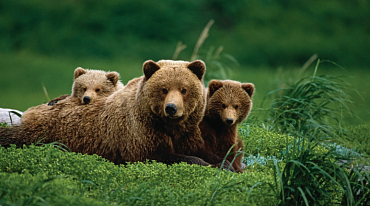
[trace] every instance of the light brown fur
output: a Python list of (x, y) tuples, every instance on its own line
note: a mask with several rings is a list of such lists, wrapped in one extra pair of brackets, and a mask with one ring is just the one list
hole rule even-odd
[[(226, 80), (222, 81), (218, 80), (212, 80), (209, 84), (207, 92), (207, 104), (204, 117), (200, 125), (201, 132), (205, 142), (205, 145), (208, 151), (212, 152), (221, 157), (225, 157), (230, 148), (235, 144), (239, 143), (233, 147), (227, 159), (231, 162), (234, 158), (239, 150), (243, 150), (243, 144), (242, 140), (238, 138), (238, 124), (247, 118), (252, 108), (252, 102), (251, 98), (254, 91), (254, 85), (250, 83), (241, 83), (236, 81)], [(235, 159), (233, 166), (236, 171), (243, 172), (241, 168), (242, 154), (240, 154)]]
[(107, 72), (99, 70), (94, 70), (84, 69), (79, 67), (74, 70), (74, 82), (72, 88), (72, 92), (71, 97), (70, 95), (63, 95), (50, 101), (47, 105), (51, 106), (61, 100), (65, 99), (69, 97), (71, 98), (75, 98), (79, 99), (81, 104), (87, 104), (97, 100), (97, 99), (106, 97), (113, 93), (113, 92), (119, 90), (125, 86), (119, 81), (120, 75), (116, 72)]
[(74, 82), (72, 88), (72, 95), (63, 95), (55, 99), (50, 101), (48, 104), (44, 104), (29, 108), (27, 111), (25, 111), (21, 119), (22, 124), (27, 124), (27, 122), (32, 122), (36, 121), (40, 114), (38, 113), (48, 111), (52, 111), (52, 108), (48, 108), (48, 106), (52, 106), (57, 103), (61, 101), (66, 101), (64, 105), (83, 105), (88, 104), (103, 98), (107, 97), (116, 91), (123, 88), (123, 84), (119, 80), (119, 74), (116, 72), (107, 72), (99, 70), (90, 70), (79, 67), (74, 70)]
[[(61, 101), (53, 106), (44, 106), (39, 113), (35, 115), (34, 121), (20, 126), (18, 134), (13, 134), (20, 140), (18, 144), (30, 144), (37, 138), (46, 137), (43, 142), (61, 141), (73, 151), (90, 154), (97, 154), (117, 164), (128, 162), (145, 161), (146, 159), (160, 161), (168, 164), (177, 163), (182, 161), (192, 164), (208, 165), (212, 164), (217, 166), (221, 164), (222, 159), (215, 155), (204, 150), (204, 143), (198, 125), (202, 118), (205, 106), (205, 90), (202, 80), (205, 70), (205, 64), (200, 61), (191, 62), (163, 60), (156, 63), (152, 61), (146, 61), (143, 66), (144, 76), (134, 79), (124, 87), (105, 99), (100, 99), (86, 106), (72, 101)], [(176, 107), (177, 111), (169, 112), (169, 106)]]

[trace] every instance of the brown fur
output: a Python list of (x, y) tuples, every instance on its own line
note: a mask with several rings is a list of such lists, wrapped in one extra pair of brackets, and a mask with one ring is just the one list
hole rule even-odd
[[(82, 105), (75, 101), (61, 101), (53, 106), (43, 106), (38, 114), (34, 114), (34, 120), (21, 125), (20, 132), (16, 135), (20, 143), (30, 144), (37, 138), (46, 137), (43, 142), (61, 141), (73, 151), (90, 154), (97, 154), (118, 164), (128, 162), (145, 161), (146, 159), (155, 160), (169, 164), (176, 163), (183, 161), (192, 164), (208, 165), (212, 164), (217, 166), (221, 164), (222, 159), (204, 149), (204, 143), (198, 126), (203, 116), (205, 105), (205, 90), (202, 80), (205, 69), (204, 62), (198, 61), (191, 62), (162, 60), (158, 62), (146, 61), (143, 66), (144, 76), (135, 79), (128, 83), (126, 87), (114, 93), (107, 98), (98, 100), (86, 106)], [(168, 105), (175, 106), (178, 110), (168, 113)]]
[(14, 126), (12, 127), (0, 127), (0, 145), (6, 148), (9, 147), (10, 147), (11, 144), (17, 145), (19, 147), (23, 146), (22, 145), (19, 138), (17, 138), (16, 134), (19, 132), (20, 128), (20, 126)]
[(48, 106), (52, 106), (58, 102), (65, 99), (70, 97), (72, 95), (67, 94), (66, 95), (62, 95), (54, 99), (49, 101)]
[[(222, 81), (218, 80), (212, 80), (209, 84), (207, 92), (207, 104), (204, 117), (200, 125), (201, 132), (205, 142), (205, 145), (208, 151), (212, 152), (221, 157), (225, 157), (230, 148), (235, 144), (238, 143), (235, 147), (233, 147), (227, 159), (231, 162), (236, 155), (239, 149), (243, 151), (243, 144), (242, 140), (238, 138), (238, 124), (242, 122), (248, 115), (252, 107), (252, 103), (251, 98), (254, 91), (254, 85), (250, 83), (245, 83), (243, 84), (235, 81), (227, 80)], [(233, 166), (236, 171), (243, 172), (241, 168), (242, 155), (238, 155), (235, 159)]]
[(119, 74), (116, 72), (106, 72), (98, 70), (90, 70), (79, 67), (74, 70), (74, 82), (72, 88), (72, 95), (63, 95), (50, 101), (47, 105), (51, 106), (55, 104), (61, 100), (71, 97), (72, 98), (76, 98), (80, 100), (81, 104), (87, 104), (97, 100), (97, 99), (109, 96), (111, 94), (115, 91), (119, 89), (123, 88), (123, 84), (119, 80)]
[(116, 91), (123, 88), (123, 84), (119, 80), (119, 74), (116, 72), (107, 72), (99, 70), (90, 70), (79, 67), (74, 70), (74, 82), (72, 88), (72, 95), (63, 95), (51, 101), (47, 104), (37, 105), (39, 106), (32, 107), (25, 111), (21, 119), (22, 124), (27, 124), (27, 122), (31, 122), (31, 125), (40, 116), (39, 112), (52, 111), (52, 109), (46, 106), (52, 106), (56, 104), (61, 101), (66, 101), (64, 105), (81, 105), (88, 104), (103, 98), (107, 97)]

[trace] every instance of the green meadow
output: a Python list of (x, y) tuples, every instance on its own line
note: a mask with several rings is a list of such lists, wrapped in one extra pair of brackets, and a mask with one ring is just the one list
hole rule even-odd
[(149, 59), (156, 61), (166, 59), (191, 61), (199, 58), (206, 63), (205, 85), (212, 79), (230, 79), (254, 84), (253, 108), (247, 120), (239, 125), (239, 134), (244, 143), (244, 150), (239, 153), (244, 155), (245, 172), (241, 174), (215, 168), (184, 164), (165, 165), (157, 162), (150, 162), (116, 165), (96, 155), (79, 154), (69, 150), (62, 141), (46, 144), (40, 142), (21, 148), (0, 146), (0, 205), (246, 205), (370, 205), (370, 91), (370, 32), (370, 2), (366, 0), (341, 1), (335, 0), (249, 0), (233, 1), (211, 0), (183, 0), (164, 2), (142, 0), (128, 1), (101, 1), (97, 0), (59, 1), (3, 0), (0, 4), (0, 107), (23, 111), (62, 95), (71, 93), (74, 69), (78, 67), (119, 72), (123, 83), (142, 75), (142, 63)]

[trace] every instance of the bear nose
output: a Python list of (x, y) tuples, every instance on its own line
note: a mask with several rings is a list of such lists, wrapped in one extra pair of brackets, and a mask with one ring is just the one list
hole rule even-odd
[(231, 118), (227, 118), (226, 121), (227, 124), (231, 125), (233, 123), (233, 119)]
[(88, 96), (84, 96), (83, 101), (86, 105), (87, 104), (91, 101), (91, 98)]
[(167, 104), (165, 108), (165, 112), (169, 115), (172, 116), (177, 112), (177, 108), (175, 104), (170, 103), (168, 104)]

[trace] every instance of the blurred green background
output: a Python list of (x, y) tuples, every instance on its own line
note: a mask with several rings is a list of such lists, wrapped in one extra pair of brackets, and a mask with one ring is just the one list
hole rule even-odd
[[(354, 116), (345, 115), (347, 124), (356, 124), (370, 120), (369, 92), (370, 80), (370, 0), (241, 0), (237, 1), (217, 0), (183, 0), (171, 1), (127, 0), (122, 1), (78, 0), (51, 1), (43, 0), (1, 0), (0, 5), (0, 107), (17, 109), (23, 111), (32, 106), (47, 102), (43, 87), (47, 89), (50, 98), (71, 93), (74, 69), (79, 66), (86, 68), (119, 71), (123, 83), (142, 74), (141, 65), (146, 60), (171, 59), (179, 41), (188, 46), (180, 54), (177, 59), (189, 60), (200, 34), (205, 26), (212, 18), (215, 22), (210, 29), (208, 37), (200, 49), (197, 57), (206, 60), (212, 50), (223, 46), (221, 62), (230, 60), (231, 56), (240, 64), (229, 64), (231, 71), (228, 78), (245, 82), (251, 82), (256, 85), (255, 108), (258, 108), (263, 99), (269, 91), (279, 88), (284, 80), (279, 74), (283, 71), (288, 75), (301, 68), (310, 57), (316, 53), (321, 60), (330, 60), (342, 66), (345, 70), (330, 64), (321, 64), (318, 73), (342, 76), (349, 76), (345, 80), (352, 84), (354, 104), (353, 106)], [(313, 75), (314, 63), (306, 71)]]

